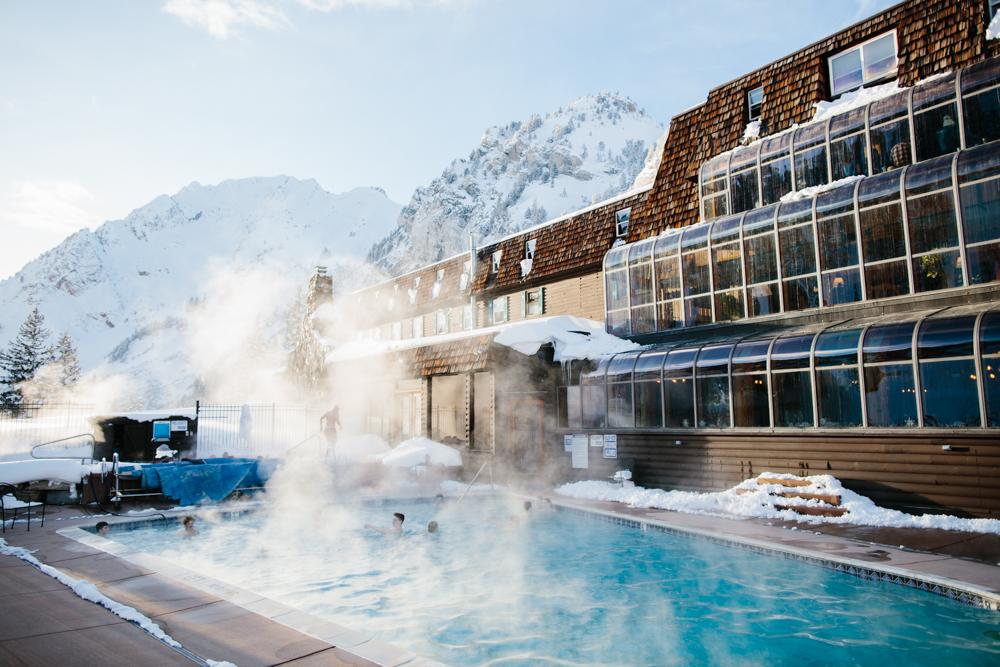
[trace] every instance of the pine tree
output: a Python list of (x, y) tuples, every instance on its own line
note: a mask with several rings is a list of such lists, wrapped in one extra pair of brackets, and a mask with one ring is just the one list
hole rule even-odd
[(80, 380), (81, 372), (77, 351), (71, 338), (68, 333), (64, 333), (59, 339), (55, 346), (56, 362), (59, 372), (58, 381), (63, 388), (68, 388), (73, 386)]
[(48, 342), (51, 333), (44, 327), (44, 318), (36, 306), (31, 312), (21, 326), (16, 337), (10, 344), (9, 348), (0, 354), (0, 383), (6, 386), (0, 395), (0, 404), (6, 407), (18, 407), (23, 400), (22, 385), (33, 379), (40, 368), (52, 361), (52, 350)]

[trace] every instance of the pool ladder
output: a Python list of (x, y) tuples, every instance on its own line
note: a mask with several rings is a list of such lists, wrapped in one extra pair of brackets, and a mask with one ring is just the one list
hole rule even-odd
[(461, 502), (471, 489), (484, 469), (488, 466), (490, 466), (491, 479), (490, 486), (494, 486), (492, 479), (492, 469), (491, 465), (492, 461), (487, 460), (479, 469), (470, 482), (456, 503), (457, 504)]

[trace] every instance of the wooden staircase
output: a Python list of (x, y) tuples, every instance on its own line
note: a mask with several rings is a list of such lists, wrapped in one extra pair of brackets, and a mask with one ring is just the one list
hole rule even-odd
[(814, 482), (804, 479), (782, 479), (760, 476), (755, 481), (760, 485), (778, 485), (783, 487), (781, 491), (771, 494), (777, 497), (792, 499), (820, 500), (822, 504), (805, 506), (775, 502), (775, 508), (783, 510), (790, 510), (802, 515), (836, 517), (842, 516), (847, 513), (847, 509), (841, 506), (841, 496), (833, 493), (812, 493), (795, 490), (799, 488), (811, 486)]

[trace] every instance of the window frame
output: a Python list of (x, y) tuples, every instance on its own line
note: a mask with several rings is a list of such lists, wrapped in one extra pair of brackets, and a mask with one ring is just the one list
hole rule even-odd
[(533, 260), (535, 253), (536, 243), (536, 239), (530, 239), (525, 241), (524, 246), (524, 259), (529, 260)]
[[(522, 314), (524, 319), (539, 317), (544, 315), (544, 287), (537, 287), (537, 288), (526, 290), (522, 292)], [(535, 294), (538, 305), (538, 313), (529, 313), (529, 295)]]
[[(502, 324), (509, 321), (509, 305), (508, 296), (504, 295), (504, 296), (495, 297), (489, 300), (489, 318), (491, 324)], [(503, 299), (503, 319), (498, 321), (497, 318), (497, 313), (496, 304), (500, 302)]]
[(630, 224), (631, 207), (620, 209), (615, 211), (615, 226), (616, 238), (623, 238), (628, 236)]
[[(894, 28), (831, 55), (827, 56), (827, 73), (829, 78), (830, 94), (832, 99), (836, 99), (847, 93), (857, 90), (873, 83), (898, 77), (899, 61), (899, 47), (897, 30)], [(891, 73), (876, 79), (865, 79), (865, 71), (864, 47), (892, 34), (896, 65)], [(861, 75), (862, 81), (860, 85), (840, 91), (834, 90), (833, 61), (856, 50), (859, 51), (861, 66)]]
[(499, 272), (501, 260), (502, 260), (502, 250), (496, 250), (491, 254), (491, 258), (490, 273), (495, 275)]
[[(749, 90), (746, 93), (747, 111), (747, 123), (752, 122), (761, 118), (761, 110), (765, 99), (764, 86), (762, 85)], [(757, 104), (757, 111), (755, 116), (753, 109), (754, 107), (751, 96), (760, 90), (760, 100)]]

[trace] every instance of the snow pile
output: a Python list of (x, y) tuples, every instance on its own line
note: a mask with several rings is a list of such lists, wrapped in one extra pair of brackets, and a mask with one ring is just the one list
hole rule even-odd
[(642, 170), (638, 173), (629, 190), (633, 192), (651, 188), (655, 181), (665, 148), (665, 144), (669, 135), (669, 121), (666, 128), (647, 154), (645, 163)]
[(0, 483), (15, 484), (44, 480), (64, 482), (74, 484), (79, 483), (91, 470), (92, 466), (73, 459), (32, 459), (18, 461), (0, 462)]
[(750, 122), (746, 125), (742, 139), (744, 144), (748, 144), (754, 142), (760, 138), (761, 126), (760, 120), (755, 120)]
[(559, 362), (580, 359), (595, 359), (606, 355), (637, 350), (641, 347), (633, 342), (616, 337), (606, 332), (603, 325), (592, 320), (571, 316), (554, 316), (518, 322), (505, 327), (495, 337), (494, 342), (511, 348), (525, 355), (535, 355), (543, 344), (552, 344), (555, 350), (554, 361)]
[(687, 513), (730, 517), (734, 516), (788, 520), (812, 523), (827, 523), (898, 528), (924, 528), (1000, 535), (1000, 519), (968, 519), (945, 515), (915, 515), (880, 507), (866, 497), (844, 488), (837, 478), (827, 475), (804, 477), (774, 473), (761, 473), (760, 478), (808, 480), (811, 485), (794, 488), (797, 492), (841, 495), (841, 506), (848, 511), (840, 517), (801, 515), (790, 509), (777, 509), (776, 503), (786, 506), (823, 506), (822, 501), (780, 497), (771, 494), (788, 489), (778, 485), (761, 485), (753, 478), (725, 491), (709, 493), (647, 489), (641, 487), (625, 488), (603, 481), (584, 481), (564, 485), (556, 489), (556, 493), (572, 498), (625, 503), (631, 507), (663, 509)]
[(988, 27), (986, 35), (987, 40), (991, 40), (1000, 39), (1000, 10), (993, 17)]
[(462, 467), (462, 458), (459, 451), (451, 447), (423, 437), (418, 437), (403, 442), (393, 449), (380, 457), (381, 462), (387, 466), (405, 468), (410, 468), (421, 465), (435, 465), (449, 467)]
[(124, 620), (134, 623), (151, 635), (173, 647), (180, 648), (181, 644), (163, 631), (155, 622), (132, 607), (121, 604), (109, 598), (100, 592), (94, 585), (89, 582), (72, 578), (61, 571), (48, 565), (42, 563), (36, 558), (27, 549), (9, 546), (4, 539), (0, 539), (0, 555), (14, 556), (29, 563), (40, 570), (45, 574), (59, 581), (73, 590), (75, 594), (85, 600), (99, 604)]
[(391, 451), (390, 447), (380, 436), (373, 434), (358, 434), (341, 436), (330, 450), (330, 456), (336, 463), (361, 463), (378, 461), (381, 456)]
[(520, 274), (521, 278), (525, 278), (530, 272), (532, 268), (533, 264), (533, 260), (529, 258), (525, 258), (520, 261)]
[(862, 175), (849, 176), (829, 183), (809, 187), (799, 190), (790, 192), (781, 197), (780, 202), (790, 202), (809, 198), (822, 193), (854, 182), (866, 177)]
[(890, 96), (903, 90), (895, 80), (881, 85), (858, 89), (844, 94), (832, 101), (822, 101), (814, 104), (816, 110), (813, 121), (824, 120), (833, 116)]

